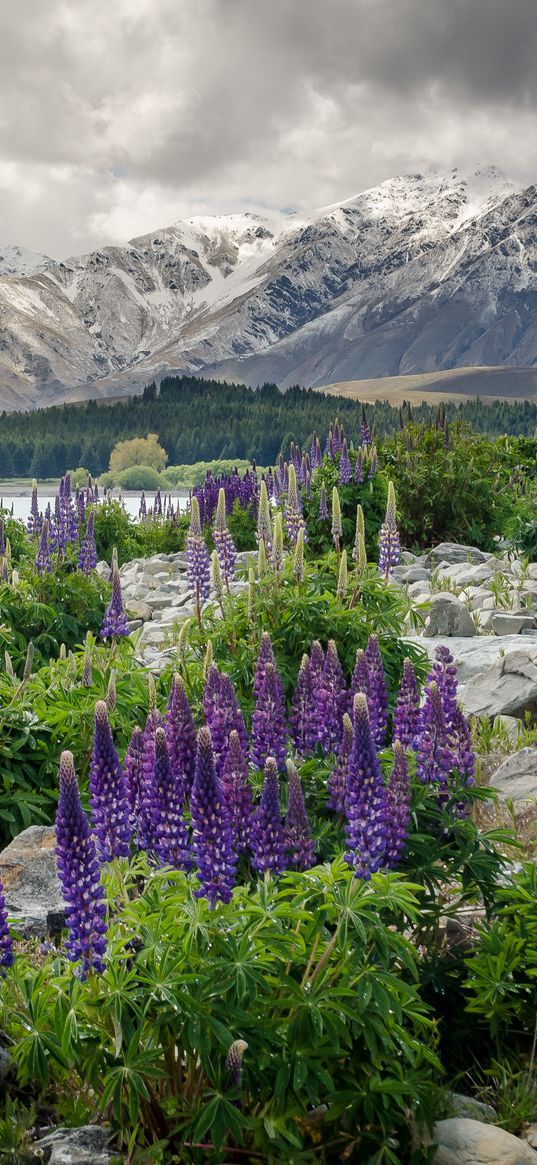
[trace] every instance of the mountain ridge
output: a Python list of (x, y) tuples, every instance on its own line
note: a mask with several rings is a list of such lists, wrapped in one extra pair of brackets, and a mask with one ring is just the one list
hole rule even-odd
[(149, 380), (174, 372), (221, 377), (255, 385), (271, 379), (284, 388), (295, 382), (316, 386), (341, 381), (428, 372), (462, 366), (532, 366), (537, 363), (537, 187), (519, 188), (493, 166), (475, 170), (427, 171), (389, 179), (379, 186), (309, 214), (248, 211), (233, 215), (197, 216), (117, 245), (60, 261), (25, 253), (23, 248), (0, 248), (0, 401), (5, 408), (27, 408), (74, 399), (140, 390)]

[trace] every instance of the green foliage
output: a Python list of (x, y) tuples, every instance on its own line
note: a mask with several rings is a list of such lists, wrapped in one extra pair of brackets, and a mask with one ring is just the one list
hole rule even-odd
[[(229, 474), (236, 468), (241, 475), (251, 468), (251, 462), (245, 459), (230, 458), (196, 462), (192, 464), (172, 465), (167, 467), (162, 476), (165, 481), (169, 486), (190, 489), (203, 483), (209, 472), (216, 478)], [(259, 465), (257, 468), (259, 473), (265, 472)]]
[(114, 500), (95, 507), (95, 538), (98, 558), (110, 563), (113, 549), (117, 549), (119, 565), (138, 557), (146, 557), (159, 553), (174, 553), (184, 549), (186, 532), (188, 528), (189, 520), (186, 514), (175, 519), (147, 517), (143, 522), (134, 521), (119, 501)]
[(119, 471), (114, 474), (114, 485), (131, 490), (156, 490), (157, 488), (166, 486), (162, 476), (157, 470), (150, 466), (146, 465), (135, 465)]
[[(384, 472), (378, 472), (373, 479), (360, 485), (352, 481), (347, 485), (339, 485), (339, 457), (333, 462), (325, 457), (321, 467), (313, 474), (312, 497), (304, 501), (304, 512), (308, 533), (307, 549), (310, 557), (325, 552), (333, 547), (331, 528), (331, 502), (333, 486), (337, 487), (341, 503), (343, 534), (342, 545), (353, 547), (355, 536), (357, 504), (361, 505), (364, 513), (366, 549), (369, 560), (376, 561), (378, 557), (378, 541), (379, 529), (384, 519), (387, 499), (388, 479)], [(329, 517), (324, 523), (319, 518), (319, 510), (321, 486), (325, 483)], [(354, 470), (356, 454), (351, 451), (349, 455)]]
[(0, 653), (8, 650), (16, 670), (23, 665), (29, 642), (33, 644), (37, 666), (58, 655), (62, 642), (69, 650), (81, 644), (87, 631), (97, 632), (101, 626), (110, 591), (109, 585), (96, 575), (89, 577), (71, 570), (69, 563), (65, 561), (58, 565), (53, 573), (40, 576), (30, 571), (17, 585), (0, 584)]
[(227, 524), (236, 548), (239, 552), (254, 549), (256, 548), (256, 543), (255, 534), (257, 517), (248, 509), (244, 509), (240, 504), (239, 500), (235, 500), (232, 512), (227, 517)]
[[(193, 885), (179, 872), (149, 870), (140, 858), (129, 868), (111, 869), (107, 879), (111, 909), (109, 968), (104, 976), (81, 983), (60, 958), (49, 957), (40, 970), (28, 962), (6, 978), (0, 1015), (17, 1064), (20, 1085), (45, 1094), (67, 1080), (93, 1091), (93, 1110), (110, 1115), (120, 1141), (132, 1147), (158, 1143), (166, 1160), (191, 1161), (189, 1146), (200, 1145), (205, 1161), (219, 1162), (238, 1146), (269, 1163), (340, 1160), (343, 1152), (367, 1165), (396, 1165), (409, 1159), (412, 1120), (427, 1125), (433, 1118), (434, 1024), (418, 996), (415, 947), (403, 934), (416, 917), (415, 886), (395, 875), (374, 875), (370, 884), (355, 879), (342, 862), (236, 890), (233, 903), (212, 910), (193, 895)], [(230, 1045), (239, 1038), (247, 1043), (241, 1087), (232, 1084), (223, 1066)], [(144, 895), (137, 896), (142, 872), (146, 880)], [(136, 934), (137, 942), (124, 944), (128, 934)]]

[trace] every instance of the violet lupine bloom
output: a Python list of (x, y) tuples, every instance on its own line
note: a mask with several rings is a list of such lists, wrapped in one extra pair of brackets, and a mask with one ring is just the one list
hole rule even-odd
[(398, 863), (404, 848), (409, 828), (411, 791), (408, 773), (408, 765), (404, 747), (400, 741), (395, 739), (393, 744), (394, 758), (392, 770), (386, 791), (387, 807), (386, 849), (384, 857), (384, 864), (393, 869)]
[(188, 572), (188, 582), (195, 599), (197, 620), (201, 624), (201, 603), (209, 597), (210, 589), (210, 563), (208, 551), (202, 535), (199, 506), (196, 496), (191, 498), (191, 517), (189, 530), (186, 541), (186, 549)]
[(145, 491), (142, 491), (139, 507), (139, 519), (142, 520), (147, 516), (147, 504), (146, 500)]
[(129, 809), (123, 772), (113, 740), (105, 701), (98, 701), (95, 708), (94, 725), (94, 739), (89, 772), (90, 800), (98, 857), (103, 862), (109, 862), (115, 858), (128, 856), (132, 832), (129, 820)]
[(423, 784), (436, 784), (440, 786), (441, 794), (445, 794), (455, 762), (449, 725), (447, 724), (440, 690), (436, 682), (432, 681), (426, 686), (425, 699), (421, 712), (421, 722), (416, 744), (416, 776)]
[(124, 760), (124, 773), (125, 791), (129, 812), (129, 820), (133, 834), (137, 825), (143, 781), (143, 763), (144, 735), (142, 729), (138, 726), (134, 727)]
[(377, 451), (375, 446), (371, 446), (370, 455), (368, 475), (368, 479), (371, 480), (376, 476), (378, 469), (378, 460)]
[(162, 517), (162, 501), (160, 487), (157, 487), (154, 504), (154, 513), (156, 517)]
[(361, 413), (361, 442), (363, 447), (367, 449), (372, 443), (371, 433), (369, 427), (364, 406), (362, 406)]
[(153, 814), (154, 848), (157, 859), (161, 865), (169, 865), (176, 869), (185, 870), (192, 868), (193, 861), (183, 809), (184, 799), (184, 787), (182, 781), (177, 782), (172, 771), (165, 732), (162, 727), (157, 727), (155, 734), (155, 757), (153, 777)]
[(314, 691), (321, 678), (325, 661), (325, 654), (319, 640), (313, 641), (310, 649), (309, 662), (310, 671), (314, 688)]
[[(262, 632), (259, 651), (253, 685), (253, 694), (255, 699), (258, 699), (261, 688), (266, 672), (267, 665), (270, 664), (276, 669), (276, 662), (269, 632)], [(282, 699), (283, 697), (283, 686), (282, 688)]]
[(248, 750), (248, 738), (242, 713), (239, 708), (235, 690), (229, 676), (220, 672), (215, 664), (211, 664), (206, 681), (203, 703), (206, 722), (210, 730), (216, 774), (220, 777), (228, 748), (231, 731), (237, 730), (243, 749)]
[(369, 676), (369, 687), (368, 691), (370, 711), (371, 729), (376, 746), (379, 751), (385, 744), (388, 715), (388, 691), (382, 658), (380, 654), (378, 636), (371, 634), (369, 638), (365, 653)]
[(284, 512), (286, 526), (287, 532), (291, 546), (295, 546), (297, 541), (299, 529), (304, 528), (304, 537), (306, 537), (305, 525), (297, 486), (295, 466), (292, 463), (289, 467), (289, 482)]
[(156, 707), (151, 707), (147, 717), (143, 735), (142, 772), (142, 777), (138, 807), (137, 830), (137, 844), (140, 849), (144, 849), (148, 852), (153, 852), (155, 839), (153, 813), (154, 791), (153, 787), (155, 756), (155, 734), (157, 728), (163, 726), (163, 717)]
[(328, 521), (329, 515), (327, 503), (326, 487), (324, 481), (321, 486), (320, 496), (319, 513), (319, 517), (320, 521)]
[(335, 642), (331, 639), (328, 643), (322, 674), (316, 692), (317, 738), (326, 755), (338, 751), (342, 733), (342, 718), (347, 697), (343, 672), (339, 659)]
[(315, 430), (312, 435), (312, 440), (310, 450), (310, 464), (312, 473), (321, 465), (320, 446)]
[(210, 731), (206, 726), (198, 731), (196, 766), (191, 797), (192, 838), (194, 851), (198, 864), (197, 876), (201, 884), (196, 896), (207, 896), (211, 909), (219, 897), (225, 903), (230, 902), (236, 877), (236, 858), (233, 848), (229, 814), (215, 773)]
[(97, 564), (97, 556), (94, 529), (94, 525), (95, 517), (93, 508), (90, 512), (84, 537), (82, 541), (78, 558), (78, 563), (80, 570), (88, 576)]
[(112, 566), (112, 598), (106, 609), (100, 633), (101, 639), (129, 636), (128, 621), (123, 605), (120, 576), (116, 560)]
[(258, 769), (262, 769), (268, 757), (273, 757), (282, 772), (285, 768), (287, 737), (285, 710), (280, 679), (274, 666), (270, 663), (266, 665), (265, 675), (260, 687), (252, 720), (252, 738), (250, 758), (253, 765)]
[(0, 516), (0, 556), (5, 555), (6, 548), (5, 535), (5, 525), (3, 517)]
[(7, 911), (2, 883), (0, 881), (0, 975), (5, 974), (5, 970), (14, 963), (13, 945), (7, 922)]
[(234, 577), (236, 557), (236, 548), (226, 523), (226, 499), (225, 492), (222, 487), (219, 492), (214, 526), (213, 537), (223, 580), (228, 592), (230, 582)]
[(379, 533), (379, 570), (387, 579), (394, 566), (400, 564), (401, 556), (400, 538), (396, 522), (396, 507), (394, 487), (391, 481), (388, 487), (388, 494), (385, 518)]
[(397, 739), (404, 748), (413, 748), (420, 724), (420, 693), (413, 665), (410, 659), (406, 658), (403, 664), (403, 672), (402, 679), (395, 705), (393, 717), (393, 740)]
[(48, 520), (45, 519), (40, 533), (37, 555), (35, 561), (35, 568), (38, 575), (51, 572), (51, 563), (50, 540), (49, 535), (50, 529)]
[(77, 781), (71, 752), (63, 751), (60, 762), (59, 794), (56, 821), (56, 859), (59, 879), (66, 908), (66, 925), (69, 933), (65, 951), (72, 961), (82, 960), (81, 978), (85, 978), (90, 971), (102, 972), (104, 968), (103, 958), (106, 947), (106, 907), (104, 891), (100, 881), (100, 868), (96, 853), (95, 843), (87, 816), (82, 809)]
[(165, 728), (172, 774), (177, 785), (182, 781), (185, 798), (189, 798), (195, 769), (196, 749), (196, 732), (191, 708), (187, 697), (182, 679), (174, 673), (165, 718)]
[(84, 522), (86, 514), (86, 506), (84, 492), (77, 487), (75, 499), (77, 517), (79, 525)]
[(354, 481), (358, 484), (362, 484), (364, 479), (363, 466), (363, 457), (361, 448), (359, 448), (357, 453), (354, 471)]
[(339, 483), (345, 485), (350, 482), (352, 473), (346, 438), (344, 438), (340, 459), (339, 472)]
[(30, 536), (34, 535), (37, 536), (39, 532), (41, 523), (38, 502), (37, 482), (34, 478), (32, 485), (32, 490), (30, 511), (27, 523), (27, 528)]
[(309, 658), (305, 653), (302, 659), (292, 700), (290, 716), (290, 735), (296, 752), (301, 756), (308, 756), (314, 751), (317, 739), (316, 705), (314, 684), (313, 684)]
[(221, 777), (221, 790), (229, 815), (233, 848), (237, 858), (250, 849), (254, 812), (252, 790), (249, 780), (246, 754), (237, 731), (232, 730), (229, 737), (229, 742)]
[(329, 796), (327, 802), (327, 807), (338, 813), (345, 813), (345, 799), (349, 761), (353, 735), (352, 720), (346, 712), (343, 717), (343, 729), (342, 738), (336, 765), (332, 772), (328, 785)]
[(264, 780), (260, 802), (255, 812), (252, 832), (253, 868), (260, 873), (266, 872), (279, 873), (286, 868), (284, 832), (280, 814), (279, 781), (276, 760), (272, 757), (268, 757), (264, 767)]
[(439, 645), (435, 650), (435, 660), (427, 677), (426, 688), (432, 681), (436, 683), (440, 692), (447, 727), (451, 727), (457, 707), (457, 689), (458, 685), (457, 668), (449, 648), (445, 645)]
[(312, 836), (310, 822), (306, 811), (301, 781), (296, 767), (292, 760), (287, 760), (288, 786), (288, 800), (284, 831), (284, 838), (288, 868), (304, 871), (310, 869), (315, 863), (315, 843)]
[(353, 738), (348, 767), (345, 807), (347, 819), (345, 834), (348, 850), (344, 859), (354, 868), (355, 876), (366, 880), (382, 866), (387, 840), (387, 801), (383, 778), (370, 727), (366, 696), (359, 692), (354, 698), (353, 723)]
[(476, 757), (472, 744), (470, 730), (466, 719), (461, 709), (457, 706), (454, 713), (452, 722), (453, 744), (454, 765), (464, 785), (470, 786), (474, 784)]

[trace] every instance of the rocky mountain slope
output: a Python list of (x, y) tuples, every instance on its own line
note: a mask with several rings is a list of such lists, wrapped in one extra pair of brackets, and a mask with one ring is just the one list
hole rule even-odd
[(0, 401), (9, 408), (94, 396), (121, 394), (171, 370), (221, 376), (255, 384), (271, 379), (286, 387), (295, 382), (316, 385), (469, 366), (537, 366), (537, 187), (519, 189), (494, 168), (474, 171), (430, 172), (395, 178), (353, 198), (304, 217), (291, 214), (243, 214), (195, 218), (116, 246), (58, 263), (13, 247), (0, 253), (0, 349)]

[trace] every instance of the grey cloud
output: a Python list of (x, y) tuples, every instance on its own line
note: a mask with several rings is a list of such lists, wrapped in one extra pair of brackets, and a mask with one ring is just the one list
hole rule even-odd
[(535, 109), (537, 101), (537, 10), (534, 0), (373, 0), (113, 0), (81, 0), (69, 5), (63, 0), (25, 0), (0, 20), (0, 240), (17, 241), (58, 254), (164, 225), (167, 219), (148, 220), (148, 215), (179, 215), (248, 204), (312, 206), (335, 200), (400, 171), (431, 163), (494, 161), (523, 181), (535, 178)]

